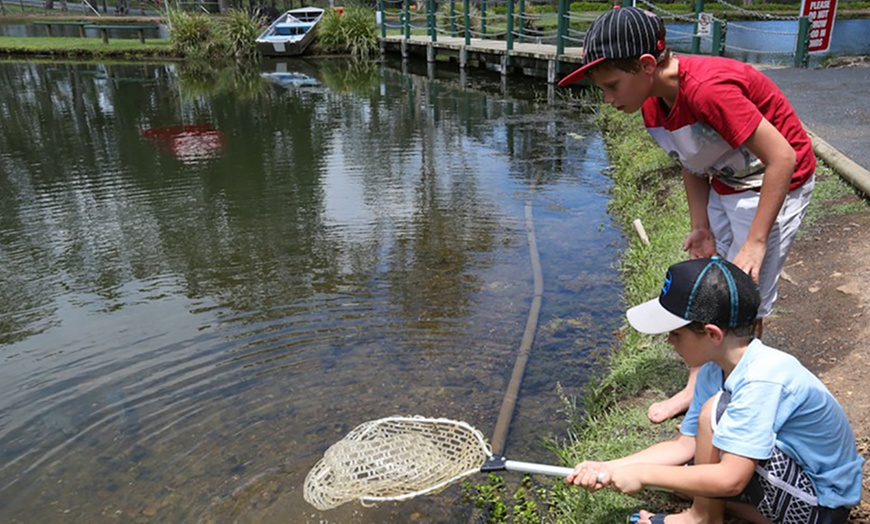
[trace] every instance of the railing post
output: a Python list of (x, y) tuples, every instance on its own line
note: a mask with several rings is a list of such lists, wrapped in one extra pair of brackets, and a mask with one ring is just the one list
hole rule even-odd
[(481, 37), (482, 39), (486, 39), (486, 0), (480, 0)]
[(525, 21), (525, 0), (519, 0), (519, 16), (518, 14), (519, 25), (518, 34), (521, 40), (521, 42), (524, 35)]
[(470, 0), (464, 0), (464, 17), (465, 45), (469, 46), (471, 42), (470, 37), (470, 13), (469, 15), (470, 7)]
[(565, 45), (565, 38), (567, 35), (568, 22), (567, 24), (568, 4), (568, 0), (559, 0), (558, 7), (558, 15), (556, 52), (555, 61), (556, 73), (559, 73), (561, 68), (560, 61), (561, 55), (563, 54)]
[(436, 0), (430, 0), (427, 2), (428, 18), (428, 22), (430, 33), (430, 38), (431, 42), (437, 42), (437, 32), (436, 7), (437, 7)]
[(809, 59), (809, 31), (810, 25), (809, 18), (803, 15), (799, 20), (795, 54), (794, 67), (808, 68)]
[(378, 3), (377, 10), (377, 22), (380, 27), (381, 31), (381, 37), (384, 38), (386, 37), (386, 25), (384, 15), (385, 15), (384, 10), (384, 0), (378, 0), (377, 5)]
[(507, 0), (507, 33), (506, 37), (507, 43), (507, 51), (511, 51), (513, 48), (513, 44), (514, 40), (513, 37), (514, 25), (513, 8), (514, 0)]
[(451, 37), (456, 37), (455, 9), (455, 0), (450, 0), (450, 25)]
[(700, 49), (701, 37), (698, 35), (699, 23), (698, 24), (700, 14), (704, 11), (704, 0), (695, 0), (695, 20), (693, 26), (693, 31), (691, 51), (692, 54), (700, 54)]
[(403, 22), (404, 36), (406, 40), (410, 38), (410, 0), (404, 0), (403, 11), (404, 9), (404, 18)]
[(713, 24), (712, 47), (711, 54), (714, 56), (724, 56), (727, 24), (720, 20), (714, 20)]

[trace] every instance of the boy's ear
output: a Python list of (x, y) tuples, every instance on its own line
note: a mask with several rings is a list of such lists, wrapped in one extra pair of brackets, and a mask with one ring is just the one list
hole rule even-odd
[(640, 62), (641, 68), (645, 73), (650, 74), (654, 71), (658, 63), (657, 59), (651, 54), (644, 54), (639, 57), (638, 61)]
[(714, 324), (706, 324), (704, 327), (706, 333), (711, 339), (714, 343), (719, 344), (723, 341), (725, 337), (725, 333), (723, 329), (718, 326)]

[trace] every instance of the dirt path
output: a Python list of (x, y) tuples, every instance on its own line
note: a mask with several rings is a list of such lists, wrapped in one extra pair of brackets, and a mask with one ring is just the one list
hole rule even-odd
[[(784, 280), (780, 282), (780, 295), (774, 316), (765, 325), (765, 342), (793, 354), (818, 375), (842, 404), (850, 419), (858, 441), (859, 451), (870, 462), (870, 380), (867, 376), (870, 366), (870, 205), (863, 212), (844, 216), (827, 217), (808, 227), (793, 247), (786, 264)], [(870, 463), (864, 467), (864, 485), (862, 505), (853, 512), (851, 522), (870, 523)]]

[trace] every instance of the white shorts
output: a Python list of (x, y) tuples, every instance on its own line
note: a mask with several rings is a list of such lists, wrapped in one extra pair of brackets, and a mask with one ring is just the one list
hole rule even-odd
[[(777, 283), (790, 247), (808, 207), (815, 180), (814, 175), (804, 184), (788, 193), (779, 214), (767, 240), (766, 252), (759, 275), (759, 289), (762, 301), (758, 313), (758, 318), (764, 318), (770, 315), (777, 297)], [(760, 193), (756, 191), (745, 191), (737, 194), (721, 195), (712, 190), (709, 194), (707, 211), (711, 231), (715, 239), (717, 254), (732, 262), (744, 243), (757, 211)]]

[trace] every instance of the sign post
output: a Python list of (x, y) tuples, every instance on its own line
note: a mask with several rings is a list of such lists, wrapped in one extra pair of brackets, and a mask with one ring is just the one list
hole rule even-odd
[(809, 17), (810, 25), (810, 39), (808, 51), (811, 53), (827, 51), (829, 47), (835, 19), (836, 12), (837, 0), (802, 0), (801, 15)]

